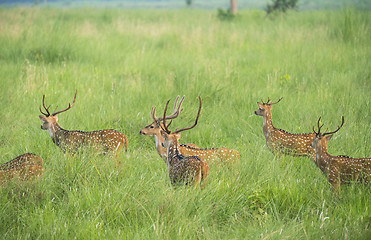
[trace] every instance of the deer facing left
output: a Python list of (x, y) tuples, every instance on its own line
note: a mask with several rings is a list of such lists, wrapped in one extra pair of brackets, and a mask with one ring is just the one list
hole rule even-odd
[(49, 110), (50, 106), (46, 107), (45, 102), (45, 95), (43, 95), (43, 102), (42, 102), (45, 112), (42, 111), (40, 105), (40, 111), (43, 115), (38, 116), (43, 122), (40, 129), (47, 130), (54, 143), (58, 146), (65, 152), (72, 154), (89, 147), (96, 151), (96, 152), (105, 154), (109, 153), (116, 157), (118, 161), (120, 152), (124, 149), (127, 151), (128, 145), (128, 140), (125, 134), (112, 129), (100, 130), (88, 132), (75, 130), (71, 131), (63, 129), (58, 123), (58, 117), (57, 115), (70, 109), (74, 104), (76, 99), (77, 91), (76, 91), (73, 102), (66, 108), (60, 111), (56, 112), (56, 110), (51, 114)]

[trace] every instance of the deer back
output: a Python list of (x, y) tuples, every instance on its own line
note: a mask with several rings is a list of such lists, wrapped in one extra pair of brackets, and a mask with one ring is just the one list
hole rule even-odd
[(88, 132), (80, 131), (67, 131), (65, 130), (61, 145), (62, 148), (73, 153), (78, 151), (83, 148), (89, 147), (103, 153), (119, 153), (123, 148), (127, 152), (128, 144), (128, 140), (125, 134), (112, 129), (108, 129), (102, 130)]
[(43, 160), (41, 157), (31, 153), (27, 153), (17, 157), (10, 161), (0, 165), (0, 183), (4, 183), (12, 179), (17, 178), (22, 181), (26, 181), (32, 178), (41, 176), (44, 173)]
[(190, 145), (181, 144), (180, 147), (180, 152), (185, 156), (196, 156), (210, 164), (217, 163), (234, 163), (239, 162), (240, 158), (240, 155), (238, 151), (233, 149), (223, 148), (211, 148), (201, 149), (194, 147), (188, 146)]

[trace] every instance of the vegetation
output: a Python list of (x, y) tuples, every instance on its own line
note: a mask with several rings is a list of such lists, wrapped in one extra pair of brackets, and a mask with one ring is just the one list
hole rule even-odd
[[(59, 9), (33, 7), (0, 9), (0, 99), (2, 106), (0, 113), (0, 146), (1, 164), (27, 151), (43, 156), (46, 172), (41, 179), (32, 184), (11, 183), (0, 189), (0, 236), (5, 239), (201, 239), (367, 239), (371, 234), (371, 187), (355, 184), (343, 187), (340, 197), (335, 193), (322, 173), (310, 159), (287, 156), (274, 156), (265, 145), (261, 118), (253, 114), (259, 100), (285, 98), (272, 109), (274, 125), (291, 132), (310, 132), (320, 115), (330, 129), (335, 128), (344, 114), (345, 124), (329, 143), (329, 153), (362, 157), (371, 156), (370, 105), (370, 30), (371, 16), (368, 12), (351, 9), (335, 11), (293, 12), (273, 21), (265, 17), (265, 11), (240, 11), (235, 21), (219, 21), (214, 10), (188, 10)], [(155, 150), (154, 139), (138, 135), (140, 130), (151, 122), (150, 110), (155, 104), (160, 115), (167, 99), (174, 99), (178, 95), (186, 95), (183, 115), (172, 123), (172, 128), (188, 126), (194, 119), (198, 105), (197, 96), (202, 96), (203, 106), (198, 126), (182, 135), (181, 142), (191, 142), (204, 147), (229, 147), (240, 151), (241, 163), (226, 169), (221, 166), (211, 166), (207, 187), (203, 190), (182, 187), (175, 189), (171, 187), (166, 166)], [(65, 129), (92, 130), (113, 128), (126, 134), (129, 139), (129, 153), (121, 155), (122, 168), (115, 168), (114, 159), (86, 154), (66, 156), (51, 140), (47, 132), (40, 130), (39, 108), (44, 93), (52, 107), (67, 107), (77, 88), (78, 94), (74, 108), (59, 115), (59, 122)]]
[(291, 9), (297, 10), (297, 6), (298, 0), (272, 0), (271, 3), (268, 3), (267, 6), (266, 10), (267, 14), (270, 14), (274, 12), (286, 12)]

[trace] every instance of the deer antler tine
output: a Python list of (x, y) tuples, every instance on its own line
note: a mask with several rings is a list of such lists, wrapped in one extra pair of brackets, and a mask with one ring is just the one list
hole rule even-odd
[(50, 113), (48, 109), (50, 106), (47, 108), (45, 105), (45, 95), (43, 95), (43, 106), (47, 113), (48, 114), (46, 114), (41, 111), (41, 107), (40, 105), (40, 110), (44, 115), (48, 117), (49, 115), (50, 117)]
[(77, 91), (78, 90), (76, 90), (73, 102), (72, 103), (71, 105), (69, 102), (69, 106), (65, 109), (57, 112), (53, 112), (52, 116), (53, 115), (54, 116), (58, 114), (68, 110), (74, 105), (76, 99)]
[(277, 102), (273, 103), (271, 103), (271, 105), (275, 104), (279, 102), (284, 98), (282, 96)]
[(158, 117), (157, 119), (155, 112), (156, 114), (156, 106), (152, 107), (151, 111), (151, 115), (154, 121), (157, 122), (158, 122)]
[(314, 133), (318, 134), (315, 130), (313, 125), (312, 129)]
[[(177, 106), (177, 102), (179, 98), (179, 95), (176, 99), (176, 104), (174, 104), (174, 110), (172, 114), (168, 116), (166, 116), (164, 117), (168, 120), (169, 119), (174, 119), (178, 117), (179, 115), (183, 110), (182, 108), (181, 110), (181, 106), (184, 100), (185, 96), (183, 96), (178, 106), (179, 107), (175, 107)], [(160, 120), (162, 120), (161, 118)]]
[(172, 123), (173, 120), (171, 119), (169, 123), (168, 125), (167, 123), (167, 127), (169, 127)]
[(164, 115), (162, 121), (163, 119), (163, 127), (160, 125), (162, 129), (163, 130), (167, 133), (169, 134), (172, 132), (167, 128), (166, 123), (166, 114), (169, 102), (170, 102), (170, 99), (169, 99), (166, 104), (164, 112)]
[(44, 115), (46, 116), (48, 115), (41, 110), (41, 104), (39, 107), (40, 112)]
[(344, 116), (342, 116), (342, 122), (340, 126), (338, 126), (338, 127), (335, 131), (327, 133), (322, 134), (324, 135), (328, 135), (333, 134), (340, 130), (344, 123)]
[(174, 133), (178, 133), (184, 131), (184, 130), (188, 130), (193, 128), (197, 125), (201, 110), (202, 106), (202, 101), (200, 95), (199, 98), (199, 105), (200, 103), (198, 113), (194, 124), (193, 126), (180, 129), (175, 131)]
[(173, 111), (174, 113), (176, 110), (177, 104), (180, 96), (178, 95), (176, 99), (174, 104)]

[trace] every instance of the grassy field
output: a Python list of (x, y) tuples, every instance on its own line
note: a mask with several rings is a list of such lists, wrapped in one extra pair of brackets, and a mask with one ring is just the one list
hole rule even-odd
[[(2, 108), (0, 112), (0, 159), (2, 163), (28, 151), (43, 156), (46, 171), (43, 177), (33, 184), (12, 183), (0, 189), (0, 235), (5, 239), (280, 239), (368, 239), (371, 235), (371, 187), (355, 184), (343, 187), (340, 197), (335, 193), (318, 167), (310, 159), (274, 155), (267, 149), (262, 131), (262, 118), (253, 114), (260, 99), (285, 97), (272, 111), (275, 126), (291, 132), (310, 132), (320, 115), (329, 130), (336, 128), (344, 114), (345, 124), (329, 143), (329, 152), (334, 155), (346, 154), (355, 157), (369, 157), (371, 153), (371, 87), (370, 72), (371, 12), (346, 9), (334, 11), (296, 12), (270, 19), (261, 11), (241, 11), (234, 21), (219, 21), (215, 11), (195, 10), (51, 9), (53, 8), (0, 8), (0, 99)], [(139, 135), (139, 131), (151, 122), (150, 108), (156, 106), (160, 115), (167, 100), (186, 94), (183, 115), (173, 123), (173, 128), (191, 125), (198, 107), (197, 95), (202, 97), (203, 106), (198, 127), (182, 134), (182, 142), (192, 142), (203, 147), (227, 147), (237, 149), (241, 155), (241, 163), (227, 169), (217, 166), (211, 166), (207, 188), (203, 190), (187, 188), (173, 189), (170, 184), (166, 166), (155, 150), (154, 139)], [(39, 106), (45, 93), (47, 104), (64, 108), (72, 101), (76, 88), (78, 92), (74, 108), (59, 115), (59, 124), (66, 129), (91, 130), (113, 128), (126, 134), (129, 139), (129, 152), (121, 155), (122, 168), (115, 168), (113, 159), (85, 154), (73, 158), (64, 154), (51, 140), (47, 132), (40, 129)]]

